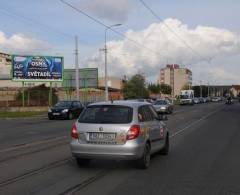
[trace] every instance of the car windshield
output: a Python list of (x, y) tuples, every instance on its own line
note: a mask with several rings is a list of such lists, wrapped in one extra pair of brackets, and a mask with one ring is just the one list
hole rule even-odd
[(132, 121), (133, 109), (129, 107), (125, 106), (105, 105), (98, 105), (96, 106), (91, 106), (86, 108), (80, 116), (78, 122), (83, 123), (97, 123), (116, 124), (126, 124), (131, 122)]
[(180, 99), (189, 99), (188, 95), (180, 95)]
[(68, 101), (62, 101), (58, 102), (56, 105), (55, 103), (55, 107), (67, 107), (71, 106), (72, 102)]
[(167, 105), (167, 101), (163, 100), (159, 100), (155, 102), (154, 105)]

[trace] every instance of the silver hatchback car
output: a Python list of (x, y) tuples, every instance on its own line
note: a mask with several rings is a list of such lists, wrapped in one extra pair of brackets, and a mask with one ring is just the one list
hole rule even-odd
[(158, 152), (167, 156), (169, 148), (169, 133), (163, 120), (163, 118), (160, 118), (151, 104), (144, 102), (122, 101), (115, 101), (113, 102), (104, 102), (91, 104), (87, 106), (78, 119), (73, 125), (71, 133), (72, 140), (70, 144), (72, 155), (76, 158), (78, 165), (85, 165), (89, 163), (91, 159), (105, 159), (128, 160), (136, 160), (138, 166), (142, 168), (149, 168), (151, 154)]

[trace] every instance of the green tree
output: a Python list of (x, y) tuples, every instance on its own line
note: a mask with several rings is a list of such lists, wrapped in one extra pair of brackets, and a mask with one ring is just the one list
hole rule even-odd
[(166, 94), (171, 94), (172, 93), (172, 89), (170, 85), (164, 84), (162, 84), (161, 83), (160, 88), (161, 93)]
[(152, 83), (148, 85), (148, 89), (151, 93), (155, 94), (159, 94), (160, 92), (160, 85), (158, 84), (152, 84)]
[(193, 87), (188, 85), (190, 84), (185, 84), (182, 88), (182, 90), (191, 90), (192, 88)]
[(138, 74), (136, 74), (129, 80), (124, 83), (123, 89), (123, 93), (124, 99), (132, 99), (143, 98), (147, 98), (149, 97), (149, 93), (146, 87), (145, 79), (142, 75)]

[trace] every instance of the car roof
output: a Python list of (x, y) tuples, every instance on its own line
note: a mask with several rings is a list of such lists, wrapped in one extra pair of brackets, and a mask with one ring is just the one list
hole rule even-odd
[(146, 102), (133, 101), (131, 100), (132, 101), (124, 100), (118, 100), (116, 101), (109, 101), (105, 102), (107, 101), (102, 102), (92, 103), (87, 106), (91, 106), (104, 105), (111, 105), (126, 106), (130, 107), (135, 108), (145, 105), (151, 105), (150, 103)]
[(79, 102), (81, 101), (75, 100), (61, 100), (58, 102)]

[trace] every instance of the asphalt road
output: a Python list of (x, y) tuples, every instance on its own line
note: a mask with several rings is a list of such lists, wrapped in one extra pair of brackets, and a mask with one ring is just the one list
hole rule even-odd
[(168, 156), (153, 155), (151, 159), (151, 165), (149, 169), (145, 170), (136, 169), (133, 164), (126, 162), (102, 161), (97, 160), (92, 161), (89, 167), (78, 168), (75, 161), (71, 156), (68, 143), (72, 121), (61, 120), (53, 121), (49, 121), (45, 119), (5, 120), (0, 120), (0, 194), (92, 194), (170, 194), (168, 195), (181, 194), (185, 195), (190, 194), (240, 194), (240, 104), (228, 105), (221, 103), (212, 103), (200, 105), (177, 107), (175, 113), (169, 116), (167, 123), (170, 131), (171, 138), (170, 142), (171, 146), (170, 152)]

